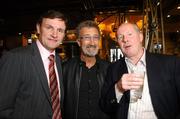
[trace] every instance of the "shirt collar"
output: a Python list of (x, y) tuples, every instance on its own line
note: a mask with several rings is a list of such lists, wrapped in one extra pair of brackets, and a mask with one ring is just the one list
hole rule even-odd
[(145, 55), (146, 57), (146, 51), (144, 47), (144, 52), (140, 60), (145, 67), (146, 65), (146, 60)]
[(55, 56), (55, 51), (52, 52), (52, 53), (48, 51), (40, 42), (38, 39), (36, 42), (38, 47), (43, 61), (47, 59), (48, 59), (48, 57), (52, 54)]
[[(136, 64), (141, 63), (145, 66), (146, 66), (146, 62), (145, 58), (146, 52), (145, 48), (143, 48), (144, 51), (142, 56), (138, 62), (138, 63)], [(125, 61), (129, 63), (131, 63), (129, 59), (126, 57), (125, 56)]]

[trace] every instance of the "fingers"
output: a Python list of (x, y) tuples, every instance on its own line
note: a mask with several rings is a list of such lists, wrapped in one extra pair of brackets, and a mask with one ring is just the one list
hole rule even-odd
[(121, 83), (120, 82), (122, 89), (126, 90), (137, 89), (143, 86), (144, 82), (144, 79), (142, 78), (143, 77), (135, 74), (124, 74), (121, 79), (120, 81)]
[(124, 74), (120, 80), (118, 82), (119, 88), (120, 86), (123, 90), (127, 91), (125, 90), (130, 90), (131, 89), (131, 85), (130, 81), (131, 81), (129, 78), (128, 74)]

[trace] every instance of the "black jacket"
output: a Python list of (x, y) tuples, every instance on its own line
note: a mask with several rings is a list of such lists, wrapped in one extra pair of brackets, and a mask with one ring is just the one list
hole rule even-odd
[[(79, 94), (80, 81), (81, 77), (82, 69), (82, 62), (79, 57), (75, 57), (75, 58), (70, 59), (67, 61), (63, 63), (63, 74), (65, 94), (64, 101), (64, 110), (65, 118), (68, 119), (77, 119)], [(106, 73), (108, 66), (110, 63), (97, 57), (96, 59), (97, 69), (97, 77), (100, 88), (98, 89), (101, 89), (102, 85), (103, 85)], [(99, 95), (100, 97), (101, 90), (99, 90)], [(105, 113), (104, 115), (106, 116)]]
[[(180, 58), (170, 57), (172, 56), (166, 56), (159, 54), (154, 54), (146, 52), (146, 67), (148, 80), (149, 92), (152, 103), (153, 108), (156, 115), (158, 119), (180, 119)], [(102, 96), (100, 101), (100, 105), (104, 111), (110, 115), (115, 116), (114, 119), (127, 119), (128, 115), (129, 104), (130, 96), (130, 91), (125, 91), (120, 101), (120, 103), (117, 103), (116, 99), (115, 90), (115, 83), (121, 78), (123, 74), (128, 72), (128, 71), (124, 58), (121, 58), (121, 59), (109, 66), (104, 84), (102, 88)]]

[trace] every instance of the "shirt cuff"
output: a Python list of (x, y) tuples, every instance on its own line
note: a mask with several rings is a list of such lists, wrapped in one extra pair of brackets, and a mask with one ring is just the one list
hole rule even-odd
[(121, 93), (117, 87), (117, 84), (115, 84), (115, 91), (117, 102), (119, 103), (121, 98), (122, 98), (123, 95), (122, 91)]

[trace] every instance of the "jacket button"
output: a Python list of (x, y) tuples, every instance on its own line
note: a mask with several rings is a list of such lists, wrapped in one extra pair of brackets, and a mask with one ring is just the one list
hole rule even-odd
[(117, 100), (114, 99), (110, 100), (110, 103), (115, 103), (116, 101)]

